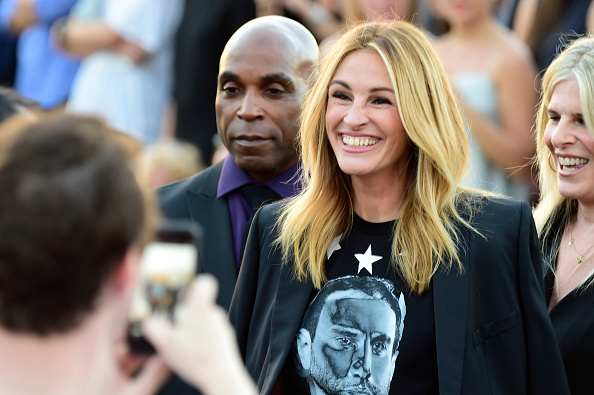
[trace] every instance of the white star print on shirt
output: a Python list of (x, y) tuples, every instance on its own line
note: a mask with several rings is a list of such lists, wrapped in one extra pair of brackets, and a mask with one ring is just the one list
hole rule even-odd
[(356, 259), (359, 261), (358, 272), (359, 274), (362, 269), (366, 269), (372, 275), (372, 263), (373, 263), (383, 258), (382, 256), (378, 256), (372, 255), (371, 244), (370, 244), (365, 254), (354, 254)]

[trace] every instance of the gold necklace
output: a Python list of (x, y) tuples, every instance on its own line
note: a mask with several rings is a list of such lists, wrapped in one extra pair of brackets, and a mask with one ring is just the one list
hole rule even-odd
[(575, 251), (578, 255), (576, 258), (578, 264), (580, 264), (590, 258), (594, 252), (593, 247), (594, 249), (594, 245), (592, 245), (586, 252), (587, 255), (584, 258), (584, 254), (580, 253), (575, 246), (575, 244), (572, 232), (575, 225), (575, 223), (574, 223), (570, 230), (570, 240), (568, 244), (570, 246), (572, 246)]

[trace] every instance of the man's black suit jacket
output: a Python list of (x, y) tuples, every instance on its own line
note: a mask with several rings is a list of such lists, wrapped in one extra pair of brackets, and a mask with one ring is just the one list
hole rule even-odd
[[(434, 308), (439, 388), (441, 395), (472, 394), (569, 394), (561, 358), (544, 299), (542, 264), (536, 231), (528, 204), (498, 199), (484, 200), (482, 209), (472, 217), (472, 223), (482, 236), (466, 228), (461, 229), (460, 257), (464, 266), (464, 274), (455, 269), (439, 271), (433, 278)], [(261, 208), (254, 218), (229, 315), (235, 328), (248, 371), (257, 384), (261, 394), (270, 394), (281, 372), (312, 295), (312, 284), (295, 281), (291, 265), (282, 264), (280, 247), (273, 245), (277, 235), (274, 226), (280, 205), (276, 203)]]
[(233, 246), (231, 222), (228, 203), (226, 197), (217, 200), (216, 194), (223, 161), (190, 178), (163, 187), (158, 190), (159, 205), (165, 217), (175, 219), (189, 219), (201, 226), (203, 233), (202, 242), (200, 246), (201, 271), (213, 274), (219, 282), (219, 289), (218, 304), (228, 310), (237, 278), (237, 271)]

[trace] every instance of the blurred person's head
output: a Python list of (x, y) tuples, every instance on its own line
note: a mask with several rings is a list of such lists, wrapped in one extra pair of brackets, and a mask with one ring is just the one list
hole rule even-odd
[(0, 87), (0, 124), (11, 116), (28, 111), (39, 110), (38, 103), (19, 94), (11, 88)]
[(136, 161), (140, 148), (131, 138), (112, 131), (97, 120), (69, 116), (35, 122), (18, 119), (7, 121), (0, 132), (0, 299), (0, 326), (6, 331), (42, 336), (65, 333), (75, 329), (107, 299), (122, 300), (114, 313), (114, 331), (125, 321), (141, 244), (150, 236), (153, 212), (146, 188), (142, 188), (135, 174)]
[(535, 215), (536, 223), (540, 233), (557, 232), (549, 227), (560, 221), (567, 223), (577, 210), (578, 202), (594, 202), (594, 113), (594, 37), (590, 36), (575, 40), (560, 53), (547, 69), (542, 80), (541, 98), (536, 119), (536, 130), (537, 146), (536, 161), (538, 165), (541, 196)]
[(435, 11), (439, 18), (443, 19), (449, 26), (456, 25), (466, 25), (476, 23), (477, 20), (495, 18), (498, 9), (501, 3), (499, 0), (480, 0), (462, 1), (440, 0), (434, 0), (433, 3)]
[(330, 12), (335, 15), (339, 15), (343, 14), (345, 4), (345, 0), (317, 0), (317, 2), (321, 4), (326, 9)]
[(412, 21), (417, 8), (416, 4), (417, 0), (345, 0), (345, 19), (350, 26), (360, 22), (388, 21), (396, 19), (401, 20)]
[(314, 37), (304, 26), (290, 19), (278, 16), (269, 16), (252, 20), (241, 27), (228, 41), (220, 60), (216, 106), (217, 127), (220, 138), (238, 167), (260, 182), (272, 179), (295, 165), (298, 161), (295, 138), (299, 127), (300, 109), (308, 88), (308, 82), (318, 62), (318, 47)]
[(168, 184), (191, 176), (201, 171), (205, 168), (200, 152), (195, 145), (179, 140), (161, 140), (146, 148), (143, 154), (143, 158), (145, 169), (148, 173), (150, 188), (155, 189)]

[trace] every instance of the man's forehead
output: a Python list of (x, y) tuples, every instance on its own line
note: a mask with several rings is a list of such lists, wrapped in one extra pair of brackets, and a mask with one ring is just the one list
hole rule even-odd
[(327, 322), (323, 325), (335, 325), (342, 328), (350, 328), (365, 332), (373, 333), (378, 331), (382, 332), (387, 330), (389, 333), (396, 325), (396, 321), (395, 312), (382, 300), (371, 298), (345, 298), (338, 299), (325, 306)]
[(225, 47), (221, 57), (221, 63), (227, 61), (229, 57), (245, 54), (255, 53), (267, 53), (274, 54), (274, 56), (288, 60), (296, 56), (296, 50), (291, 39), (284, 34), (280, 34), (272, 29), (265, 29), (262, 26), (260, 29), (252, 30), (234, 37), (229, 41)]
[(293, 42), (293, 37), (296, 32), (287, 28), (287, 22), (292, 22), (294, 21), (284, 20), (280, 23), (275, 23), (269, 18), (259, 18), (244, 25), (234, 33), (225, 46), (225, 50), (229, 50), (239, 46), (251, 46), (276, 44), (280, 44), (286, 46)]
[(219, 80), (229, 79), (238, 80), (257, 78), (263, 82), (270, 81), (277, 81), (285, 83), (291, 83), (296, 79), (301, 78), (297, 70), (297, 64), (290, 58), (281, 53), (273, 51), (266, 51), (263, 46), (253, 50), (245, 47), (236, 51), (230, 52), (226, 58), (221, 60), (219, 72)]
[(326, 303), (330, 303), (334, 302), (338, 300), (347, 299), (373, 299), (373, 297), (361, 290), (355, 289), (348, 289), (346, 290), (341, 290), (335, 291), (326, 299)]
[(327, 298), (323, 309), (325, 310), (331, 315), (339, 314), (340, 315), (350, 311), (356, 311), (362, 309), (379, 309), (382, 307), (392, 310), (391, 306), (385, 301), (372, 296), (361, 290), (342, 290), (335, 292)]
[[(275, 27), (268, 24), (261, 24), (245, 31), (232, 37), (224, 48), (220, 61), (220, 68), (234, 59), (240, 59), (245, 62), (257, 62), (259, 57), (267, 60), (267, 62), (282, 63), (288, 64), (290, 68), (295, 68), (303, 62), (314, 62), (316, 57), (306, 50), (307, 45), (297, 40), (298, 37), (293, 37), (287, 34), (287, 30), (280, 27)], [(317, 46), (314, 52), (317, 54)]]

